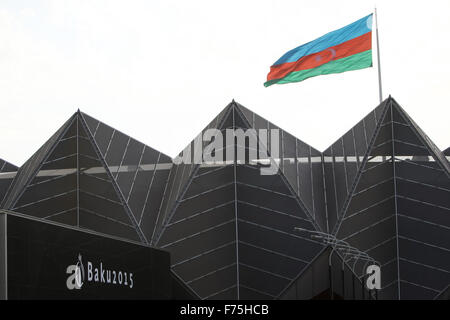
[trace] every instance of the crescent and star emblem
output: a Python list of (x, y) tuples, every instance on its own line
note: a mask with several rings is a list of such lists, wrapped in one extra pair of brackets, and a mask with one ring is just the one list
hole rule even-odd
[[(331, 58), (328, 62), (333, 61), (336, 56), (336, 50), (331, 48), (332, 49), (328, 49), (329, 52), (331, 52)], [(323, 59), (322, 55), (319, 55), (314, 59), (318, 62), (322, 61), (324, 58)]]

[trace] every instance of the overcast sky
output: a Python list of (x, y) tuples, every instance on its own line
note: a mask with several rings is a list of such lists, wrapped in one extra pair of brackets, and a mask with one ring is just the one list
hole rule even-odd
[[(378, 105), (377, 69), (373, 68), (341, 74), (317, 77), (295, 84), (263, 86), (270, 66), (286, 51), (365, 16), (373, 11), (374, 1), (308, 1), (242, 1), (151, 0), (147, 1), (54, 0), (50, 1), (0, 0), (0, 104), (1, 116), (0, 157), (20, 166), (78, 109), (172, 157), (179, 153), (233, 98), (237, 101), (319, 150), (324, 150)], [(450, 0), (406, 1), (378, 0), (378, 5), (383, 82), (385, 95), (392, 95), (442, 150), (450, 146), (449, 114), (450, 92), (450, 35)]]

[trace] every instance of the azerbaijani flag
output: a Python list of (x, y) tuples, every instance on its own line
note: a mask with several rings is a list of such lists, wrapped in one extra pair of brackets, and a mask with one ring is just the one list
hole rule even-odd
[(294, 82), (299, 82), (312, 77), (328, 74), (338, 73), (372, 67), (372, 26), (373, 14), (371, 14), (355, 22), (340, 29), (331, 32), (315, 40), (293, 49), (286, 53), (271, 66), (270, 71), (264, 84), (265, 87), (275, 84), (282, 84)]

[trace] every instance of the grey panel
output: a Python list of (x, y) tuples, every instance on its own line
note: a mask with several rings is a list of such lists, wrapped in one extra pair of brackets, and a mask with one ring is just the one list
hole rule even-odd
[(237, 283), (236, 278), (236, 266), (230, 266), (225, 269), (221, 270), (197, 280), (190, 283), (190, 287), (199, 295), (203, 298), (213, 295), (236, 284)]
[(140, 240), (133, 226), (122, 223), (116, 221), (100, 215), (87, 211), (83, 209), (79, 209), (79, 224), (80, 228), (84, 228), (111, 235), (128, 239), (135, 241), (140, 241)]
[(205, 213), (191, 216), (182, 220), (175, 221), (166, 226), (164, 233), (158, 243), (160, 246), (177, 241), (201, 232), (220, 224), (225, 223), (235, 218), (235, 207), (234, 202), (211, 210)]
[(399, 250), (402, 259), (404, 259), (439, 269), (443, 269), (448, 271), (448, 263), (450, 260), (450, 252), (447, 250), (425, 244), (419, 242), (406, 239), (402, 237), (399, 237)]
[(215, 167), (202, 170), (201, 174), (194, 178), (186, 192), (184, 197), (187, 198), (200, 194), (207, 191), (221, 186), (234, 181), (234, 173), (233, 166), (218, 167), (220, 168)]
[(75, 120), (75, 116), (72, 116), (64, 125), (60, 127), (54, 135), (28, 160), (20, 168), (7, 194), (3, 200), (2, 207), (8, 209), (12, 208), (17, 200), (23, 189), (34, 177), (43, 161), (45, 160), (49, 153), (55, 146), (55, 144), (65, 133), (68, 130)]
[(87, 193), (83, 190), (80, 190), (79, 197), (79, 206), (83, 209), (92, 211), (100, 215), (107, 217), (116, 221), (119, 221), (127, 224), (131, 224), (130, 220), (125, 211), (124, 207), (118, 199), (108, 199), (97, 196), (95, 194)]
[(393, 197), (391, 197), (372, 206), (362, 209), (357, 213), (350, 215), (346, 216), (343, 221), (338, 233), (339, 238), (344, 238), (371, 225), (389, 217), (395, 214), (395, 201)]
[(59, 195), (53, 198), (49, 198), (45, 199), (19, 207), (13, 210), (21, 213), (26, 214), (40, 218), (44, 218), (70, 210), (76, 207), (76, 192), (75, 190), (71, 192)]
[(299, 191), (299, 196), (311, 212), (313, 211), (312, 185), (311, 167), (311, 163), (310, 148), (298, 142), (297, 147), (297, 157), (299, 158), (297, 162), (298, 168), (297, 167)]
[[(443, 225), (441, 226), (433, 224), (427, 223), (427, 221), (414, 220), (405, 216), (401, 215), (398, 218), (398, 235), (421, 242), (425, 243), (429, 245), (439, 247), (445, 250), (450, 251), (450, 227), (447, 225)], [(450, 261), (447, 261), (447, 268), (450, 273)]]
[(450, 192), (447, 190), (438, 188), (428, 185), (406, 181), (400, 178), (397, 178), (397, 192), (399, 196), (403, 196), (424, 202), (429, 203), (446, 208), (450, 208)]
[(240, 112), (244, 115), (245, 120), (253, 127), (253, 121), (254, 113), (240, 104), (238, 103), (236, 103)]
[(402, 142), (398, 140), (397, 139), (394, 143), (395, 153), (396, 156), (427, 156), (430, 154), (426, 147), (419, 145), (410, 144)]
[(105, 153), (105, 160), (110, 168), (111, 173), (115, 176), (125, 155), (130, 139), (129, 137), (116, 130), (114, 133), (110, 143)]
[[(239, 269), (239, 281), (240, 285), (245, 287), (250, 288), (262, 293), (275, 297), (289, 284), (290, 280), (264, 271), (264, 270), (250, 266), (243, 265), (240, 262)], [(246, 299), (243, 295), (241, 299)]]
[(106, 155), (105, 154), (111, 142), (111, 140), (115, 131), (114, 129), (102, 123), (101, 122), (95, 133), (91, 133), (94, 137), (96, 143), (102, 155)]
[[(50, 198), (62, 194), (73, 191), (77, 189), (77, 179), (76, 174), (68, 174), (70, 175), (65, 175), (54, 178), (45, 182), (38, 182), (34, 184), (30, 185), (26, 188), (24, 193), (17, 203), (14, 209), (16, 209), (28, 204)], [(73, 202), (72, 207), (74, 207), (77, 205)]]
[(172, 265), (179, 262), (204, 253), (210, 250), (212, 250), (236, 240), (235, 231), (235, 221), (231, 221), (227, 223), (219, 225), (204, 232), (176, 242), (160, 247), (169, 251), (171, 254)]
[[(327, 218), (325, 204), (324, 175), (323, 177), (323, 161), (319, 162), (312, 162), (312, 172), (313, 180), (312, 178), (313, 188), (313, 192), (314, 198), (313, 196), (314, 206), (314, 218), (323, 231), (327, 232)], [(321, 157), (320, 153), (316, 154), (312, 153), (312, 157)]]
[(97, 130), (100, 125), (100, 123), (99, 121), (84, 113), (81, 113), (81, 114), (83, 118), (86, 122), (87, 126), (88, 126), (89, 130), (94, 137), (95, 135)]
[(229, 184), (221, 188), (199, 195), (195, 197), (186, 199), (181, 202), (174, 217), (168, 222), (171, 222), (190, 216), (190, 215), (200, 213), (210, 209), (227, 203), (235, 199), (235, 194), (234, 185)]
[[(391, 299), (395, 298), (391, 295), (392, 296), (387, 296), (387, 292), (390, 292), (390, 290), (385, 290), (389, 287), (388, 286), (394, 283), (396, 284), (396, 289), (398, 292), (398, 275), (399, 277), (398, 268), (398, 261), (399, 260), (396, 259), (392, 260), (388, 263), (384, 264), (381, 269), (381, 285), (382, 289), (381, 291), (381, 295), (385, 297), (385, 299)], [(397, 251), (396, 250), (392, 252), (396, 255)]]
[(127, 151), (124, 157), (116, 177), (117, 182), (126, 200), (127, 199), (131, 190), (132, 185), (136, 176), (136, 172), (139, 167), (145, 146), (142, 144), (132, 139), (131, 139), (128, 145)]
[(216, 294), (212, 296), (209, 296), (208, 300), (236, 300), (237, 298), (237, 289), (236, 287), (232, 287), (232, 288), (227, 289)]
[(260, 189), (253, 188), (249, 186), (238, 184), (237, 187), (237, 192), (238, 200), (264, 207), (270, 209), (283, 212), (290, 214), (301, 216), (306, 219), (307, 218), (300, 208), (295, 198), (276, 193), (271, 192)]
[(146, 199), (145, 205), (142, 212), (138, 211), (135, 214), (136, 218), (149, 241), (153, 234), (153, 230), (155, 229), (162, 198), (165, 190), (167, 179), (169, 172), (161, 170), (156, 172), (151, 185), (151, 188), (146, 190), (148, 191)]
[(356, 233), (343, 239), (348, 242), (352, 245), (363, 251), (371, 248), (385, 241), (390, 239), (396, 235), (396, 220), (394, 215), (390, 217), (368, 227), (364, 232)]
[(74, 226), (78, 225), (78, 213), (77, 209), (73, 209), (73, 210), (66, 211), (62, 213), (54, 215), (47, 217), (48, 220)]
[(239, 287), (240, 299), (247, 300), (272, 300), (273, 298), (272, 296), (265, 294), (261, 292), (255, 291), (254, 289), (247, 287), (241, 286)]
[(450, 179), (446, 178), (445, 172), (441, 169), (430, 168), (429, 166), (424, 166), (417, 162), (409, 161), (397, 161), (396, 164), (396, 175), (401, 178), (418, 182), (425, 184), (447, 189), (450, 190)]
[(436, 290), (438, 292), (442, 291), (450, 282), (450, 270), (445, 271), (445, 270), (433, 268), (430, 268), (426, 266), (412, 262), (401, 260), (400, 263), (400, 274), (402, 280), (414, 283), (420, 286)]
[(376, 164), (370, 168), (365, 168), (361, 176), (358, 184), (354, 192), (357, 193), (367, 189), (373, 186), (378, 183), (388, 180), (393, 177), (393, 169), (391, 161), (387, 161)]
[(225, 266), (231, 265), (236, 262), (236, 243), (233, 242), (209, 251), (199, 256), (195, 256), (188, 260), (175, 265), (172, 268), (181, 278), (188, 282), (217, 270)]
[(304, 261), (310, 261), (317, 253), (321, 249), (322, 245), (302, 238), (297, 235), (291, 235), (267, 228), (264, 228), (248, 222), (239, 220), (238, 226), (239, 240), (248, 244), (270, 250), (278, 253), (284, 255)]
[(282, 276), (286, 278), (293, 278), (298, 275), (299, 271), (307, 265), (303, 262), (288, 256), (278, 254), (275, 252), (241, 242), (239, 245), (239, 262), (248, 265), (255, 266), (259, 268)]
[(402, 197), (397, 197), (397, 201), (398, 211), (399, 214), (409, 216), (409, 217), (426, 221), (440, 225), (447, 226), (447, 228), (450, 224), (449, 219), (450, 209), (436, 206), (430, 203), (424, 203), (414, 199), (410, 199)]
[(332, 163), (326, 162), (324, 164), (325, 182), (326, 194), (326, 198), (327, 202), (326, 203), (328, 215), (329, 230), (333, 230), (334, 227), (337, 221), (338, 216), (337, 207), (336, 192), (333, 175)]
[(257, 206), (239, 202), (238, 205), (238, 218), (247, 221), (263, 226), (272, 228), (289, 233), (293, 233), (294, 227), (298, 227), (308, 229), (313, 229), (311, 222), (303, 217), (303, 218), (294, 211), (290, 215), (289, 211), (285, 213), (277, 212), (265, 209)]
[(239, 165), (236, 169), (236, 181), (270, 190), (277, 192), (287, 194), (291, 194), (287, 186), (282, 180), (279, 175), (266, 175), (264, 176), (260, 174), (259, 166), (253, 166)]
[(296, 146), (297, 142), (295, 137), (294, 137), (288, 133), (283, 131), (282, 135), (283, 141), (283, 172), (295, 193), (298, 193), (297, 160), (297, 155)]
[(417, 285), (410, 283), (401, 282), (400, 284), (401, 290), (401, 299), (404, 300), (430, 300), (434, 298), (438, 293), (438, 292), (421, 287)]

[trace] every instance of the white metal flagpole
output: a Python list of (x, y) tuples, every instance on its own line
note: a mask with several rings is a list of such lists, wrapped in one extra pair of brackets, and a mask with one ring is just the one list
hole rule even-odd
[(375, 14), (376, 34), (377, 50), (378, 70), (379, 89), (379, 93), (380, 103), (383, 101), (382, 86), (381, 70), (380, 53), (379, 37), (378, 24), (378, 18), (377, 9), (375, 6)]

